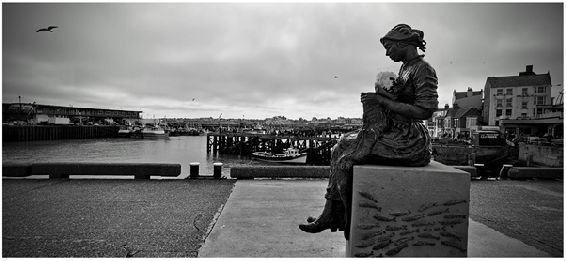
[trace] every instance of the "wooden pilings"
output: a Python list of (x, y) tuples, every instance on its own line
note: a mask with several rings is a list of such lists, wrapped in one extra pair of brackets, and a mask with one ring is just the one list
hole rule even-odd
[(330, 160), (330, 150), (337, 140), (336, 138), (320, 137), (277, 136), (261, 134), (233, 133), (209, 133), (207, 136), (207, 152), (215, 154), (218, 153), (244, 155), (248, 155), (256, 151), (267, 151), (275, 153), (281, 153), (285, 148), (292, 147), (296, 148), (303, 152), (307, 151), (307, 163), (309, 163), (309, 158), (314, 159), (314, 163), (320, 163), (327, 164)]
[(2, 135), (3, 141), (22, 141), (45, 140), (74, 139), (106, 138), (111, 138), (118, 137), (119, 126), (98, 126), (94, 125), (90, 126), (80, 125), (81, 126), (71, 125), (27, 125), (23, 126), (3, 125), (3, 133)]

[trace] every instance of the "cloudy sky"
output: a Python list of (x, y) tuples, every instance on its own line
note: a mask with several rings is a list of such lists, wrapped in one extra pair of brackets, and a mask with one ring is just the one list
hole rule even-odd
[[(520, 3), (407, 3), (397, 4), (375, 3), (267, 3), (168, 3), (2, 3), (2, 98), (3, 102), (30, 102), (53, 105), (106, 108), (143, 111), (143, 117), (210, 117), (260, 119), (281, 115), (291, 118), (361, 117), (360, 93), (372, 91), (377, 73), (381, 71), (398, 71), (400, 64), (390, 61), (378, 39), (396, 24), (405, 23), (424, 31), (427, 43), (426, 60), (436, 69), (439, 80), (439, 102), (441, 107), (452, 100), (453, 91), (478, 90), (484, 87), (487, 77), (517, 75), (530, 63), (537, 74), (550, 72), (553, 85), (563, 84), (563, 3), (536, 4)], [(51, 25), (60, 26), (52, 32), (36, 32), (36, 30)], [(562, 87), (556, 85), (553, 90), (554, 97)]]

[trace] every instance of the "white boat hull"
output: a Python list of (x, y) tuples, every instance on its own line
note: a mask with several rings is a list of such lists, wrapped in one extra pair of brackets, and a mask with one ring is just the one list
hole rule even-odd
[(287, 157), (282, 157), (279, 159), (276, 157), (252, 153), (252, 157), (255, 159), (268, 162), (282, 163), (291, 164), (306, 164), (306, 160), (307, 156), (306, 154), (302, 154), (299, 156), (291, 158)]

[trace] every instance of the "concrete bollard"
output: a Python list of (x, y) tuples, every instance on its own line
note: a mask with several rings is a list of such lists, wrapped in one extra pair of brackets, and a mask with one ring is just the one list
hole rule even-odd
[(485, 171), (485, 165), (483, 164), (479, 164), (477, 163), (473, 165), (476, 169), (477, 176), (480, 176), (482, 179), (486, 179), (487, 177)]
[(216, 179), (220, 179), (222, 175), (222, 169), (223, 163), (217, 162), (213, 164), (214, 168), (214, 172), (213, 177)]
[(198, 178), (199, 176), (199, 167), (200, 163), (198, 162), (193, 162), (191, 163), (190, 164), (190, 171), (189, 178)]
[(509, 164), (504, 164), (501, 170), (500, 171), (498, 179), (499, 177), (499, 179), (503, 178), (504, 179), (508, 178), (508, 174), (509, 170), (514, 166)]

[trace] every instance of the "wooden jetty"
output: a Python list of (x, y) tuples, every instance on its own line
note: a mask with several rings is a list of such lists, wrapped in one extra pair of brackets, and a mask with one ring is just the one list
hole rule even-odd
[(257, 151), (268, 151), (276, 153), (281, 153), (283, 149), (287, 148), (291, 146), (298, 149), (302, 152), (307, 152), (307, 162), (325, 164), (329, 162), (330, 158), (330, 151), (333, 145), (337, 142), (338, 138), (326, 137), (312, 137), (290, 136), (285, 136), (262, 134), (238, 133), (207, 133), (207, 152), (215, 154), (217, 153), (228, 154), (248, 155)]

